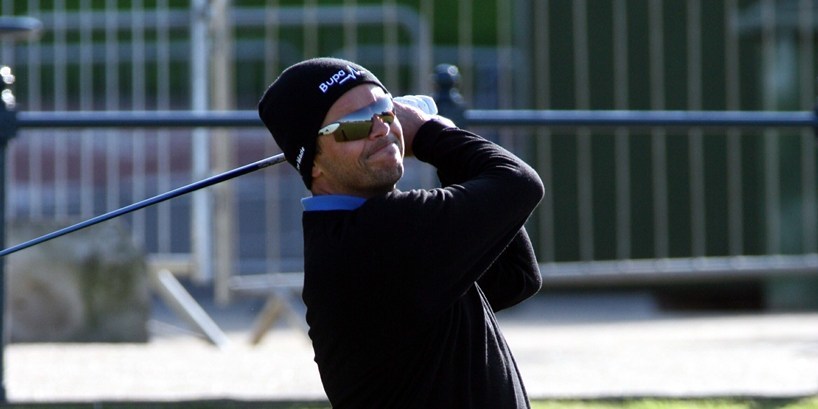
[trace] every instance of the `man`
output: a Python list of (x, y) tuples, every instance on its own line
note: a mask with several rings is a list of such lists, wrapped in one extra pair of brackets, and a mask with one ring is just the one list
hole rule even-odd
[[(523, 225), (543, 196), (543, 184), (533, 169), (501, 147), (455, 126), (451, 121), (392, 100), (384, 85), (371, 73), (351, 61), (323, 58), (304, 61), (285, 70), (268, 89), (259, 103), (259, 115), (290, 162), (298, 171), (313, 196), (303, 200), (305, 275), (303, 293), (315, 356), (325, 391), (334, 408), (527, 408), (530, 404), (517, 367), (495, 319), (495, 312), (518, 303), (539, 291), (541, 279), (533, 250)], [(401, 192), (395, 188), (403, 173), (403, 158), (412, 155), (436, 168), (443, 188)]]

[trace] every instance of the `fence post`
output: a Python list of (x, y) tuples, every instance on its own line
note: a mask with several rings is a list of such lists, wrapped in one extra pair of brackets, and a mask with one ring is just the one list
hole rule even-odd
[(460, 78), (459, 70), (456, 66), (447, 64), (441, 64), (436, 67), (434, 77), (436, 90), (434, 97), (440, 115), (450, 119), (461, 128), (467, 128), (465, 117), (465, 104), (463, 98), (458, 89)]
[[(17, 114), (15, 108), (16, 103), (12, 88), (15, 78), (8, 66), (0, 66), (0, 248), (6, 248), (6, 163), (8, 142), (15, 137), (18, 129)], [(40, 33), (43, 25), (37, 18), (20, 16), (0, 16), (0, 36), (5, 40), (30, 39), (36, 38)], [(6, 403), (7, 399), (5, 379), (5, 348), (7, 335), (5, 329), (5, 306), (6, 284), (5, 257), (0, 257), (0, 403)]]
[[(17, 120), (13, 93), (11, 89), (14, 79), (10, 69), (6, 66), (1, 66), (0, 75), (2, 79), (2, 90), (0, 90), (0, 219), (0, 248), (6, 248), (6, 214), (5, 210), (6, 198), (6, 161), (8, 142), (16, 136), (17, 128)], [(6, 273), (5, 269), (6, 263), (6, 257), (0, 257), (0, 402), (6, 402), (5, 373), (5, 347), (6, 343), (5, 318)]]

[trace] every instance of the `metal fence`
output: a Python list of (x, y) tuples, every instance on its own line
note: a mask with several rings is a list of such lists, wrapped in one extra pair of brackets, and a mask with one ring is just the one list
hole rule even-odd
[[(0, 44), (0, 57), (16, 71), (18, 108), (22, 112), (90, 110), (191, 110), (251, 110), (262, 91), (285, 66), (311, 56), (334, 55), (357, 60), (377, 73), (395, 94), (433, 92), (430, 74), (438, 62), (457, 64), (470, 127), (510, 148), (535, 166), (550, 189), (529, 225), (546, 278), (555, 283), (689, 272), (760, 274), (816, 271), (814, 258), (818, 245), (814, 135), (811, 129), (726, 127), (528, 126), (479, 122), (495, 110), (812, 111), (815, 98), (815, 1), (777, 1), (536, 1), (345, 1), (329, 6), (321, 2), (255, 1), (27, 1), (2, 0), (0, 7), (5, 15), (28, 15), (42, 20), (45, 30), (37, 41)], [(11, 145), (7, 219), (84, 219), (278, 151), (262, 127), (257, 129), (183, 130), (146, 129), (22, 130)], [(132, 216), (127, 220), (136, 242), (152, 253), (197, 254), (203, 278), (301, 269), (300, 198), (307, 193), (292, 170), (280, 166), (192, 198), (180, 199)], [(411, 162), (403, 187), (433, 186), (432, 171)]]

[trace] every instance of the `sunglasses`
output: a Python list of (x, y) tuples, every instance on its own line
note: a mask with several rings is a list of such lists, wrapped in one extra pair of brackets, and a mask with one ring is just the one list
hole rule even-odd
[(391, 124), (395, 117), (391, 97), (388, 96), (379, 98), (373, 103), (361, 109), (351, 113), (319, 130), (319, 136), (333, 134), (337, 142), (353, 141), (367, 138), (371, 132), (373, 124), (373, 117), (377, 117), (386, 124)]

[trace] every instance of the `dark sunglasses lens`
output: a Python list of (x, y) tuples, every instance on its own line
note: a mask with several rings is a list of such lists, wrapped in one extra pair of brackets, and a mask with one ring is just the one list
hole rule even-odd
[(378, 115), (384, 123), (388, 124), (392, 124), (394, 121), (395, 116), (394, 114), (390, 112), (385, 112), (387, 113), (380, 114)]
[(338, 129), (334, 133), (336, 142), (340, 142), (353, 141), (367, 138), (370, 132), (372, 123), (371, 121), (357, 121), (353, 122), (349, 122), (341, 123)]
[[(338, 142), (354, 141), (367, 138), (371, 132), (372, 124), (372, 120), (362, 121), (344, 122), (340, 123), (338, 129), (334, 131), (335, 139)], [(391, 113), (376, 114), (385, 124), (393, 124), (395, 116)]]

